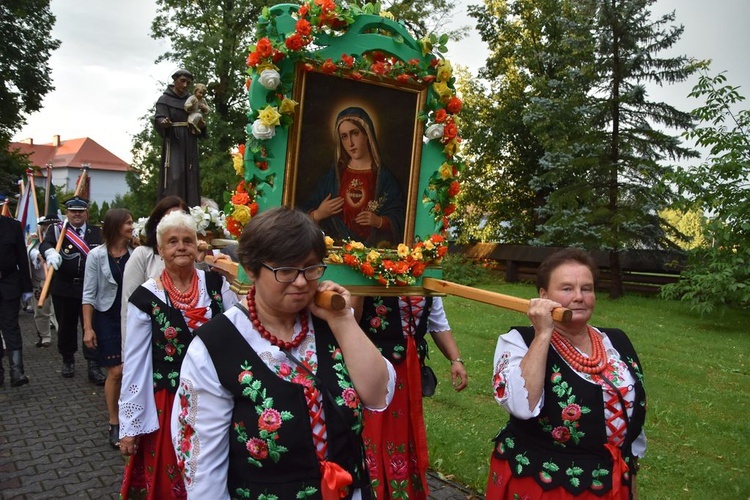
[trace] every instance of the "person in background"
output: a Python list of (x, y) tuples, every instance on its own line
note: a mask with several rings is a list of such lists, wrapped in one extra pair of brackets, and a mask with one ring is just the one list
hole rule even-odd
[[(29, 257), (31, 276), (34, 296), (31, 301), (33, 308), (36, 331), (38, 339), (35, 345), (39, 348), (51, 346), (51, 323), (56, 330), (57, 327), (52, 300), (46, 300), (40, 308), (38, 302), (44, 283), (46, 275), (46, 271), (43, 258), (39, 251), (40, 239), (36, 234), (29, 235), (31, 239), (27, 247)], [(52, 214), (51, 215), (40, 217), (37, 222), (40, 230), (42, 240), (48, 228), (54, 223), (60, 222), (56, 215)]]
[(421, 373), (428, 351), (425, 335), (428, 331), (441, 352), (450, 363), (452, 385), (457, 392), (467, 387), (468, 379), (464, 364), (447, 319), (441, 297), (368, 297), (364, 299), (360, 326), (385, 357), (395, 366), (397, 378), (394, 399), (386, 412), (365, 411), (363, 436), (372, 486), (378, 499), (427, 499), (428, 493), (426, 474), (429, 462), (422, 402), (423, 390)]
[(5, 216), (0, 216), (0, 373), (0, 386), (4, 385), (5, 380), (3, 363), (4, 349), (3, 344), (7, 347), (10, 364), (10, 371), (11, 387), (17, 387), (29, 383), (29, 378), (25, 375), (23, 360), (23, 341), (18, 319), (21, 300), (29, 301), (32, 297), (32, 287), (23, 229), (19, 221)]
[(189, 498), (222, 500), (229, 498), (337, 498), (372, 499), (360, 436), (364, 408), (383, 411), (391, 400), (395, 375), (392, 368), (360, 329), (350, 307), (335, 312), (320, 307), (313, 301), (317, 292), (330, 290), (341, 294), (349, 306), (350, 294), (346, 289), (329, 281), (319, 282), (325, 271), (326, 246), (322, 232), (305, 213), (279, 206), (253, 217), (239, 239), (238, 260), (254, 283), (244, 301), (200, 329), (187, 351), (172, 412), (173, 444), (184, 476)]
[(193, 338), (194, 330), (236, 303), (238, 299), (224, 278), (217, 273), (200, 271), (195, 268), (195, 261), (198, 251), (195, 219), (180, 211), (173, 211), (162, 217), (157, 228), (158, 252), (164, 263), (164, 270), (155, 278), (150, 278), (129, 297), (122, 383), (119, 402), (120, 451), (129, 457), (120, 493), (122, 499), (141, 498), (160, 500), (185, 497), (184, 485), (171, 444), (170, 418), (181, 367), (186, 351)]
[[(638, 468), (638, 457), (645, 455), (646, 443), (643, 427), (646, 411), (646, 396), (643, 383), (643, 369), (633, 346), (625, 333), (616, 329), (595, 328), (589, 324), (596, 304), (595, 287), (598, 269), (593, 259), (582, 249), (566, 249), (548, 256), (537, 270), (537, 286), (540, 298), (531, 300), (528, 315), (533, 327), (512, 327), (509, 332), (499, 337), (495, 353), (493, 385), (495, 399), (510, 415), (509, 423), (496, 435), (491, 461), (486, 497), (490, 499), (525, 498), (558, 500), (573, 498), (626, 500), (637, 496), (635, 479)], [(552, 310), (564, 306), (572, 311), (572, 321), (563, 323), (552, 320)]]
[(105, 399), (107, 406), (109, 427), (108, 432), (109, 444), (114, 448), (119, 448), (119, 434), (118, 401), (122, 377), (121, 344), (121, 317), (122, 273), (132, 251), (129, 244), (132, 238), (133, 224), (132, 214), (126, 209), (116, 208), (108, 210), (104, 218), (103, 231), (104, 243), (91, 251), (86, 261), (82, 302), (84, 333), (83, 342), (87, 347), (98, 350), (99, 364), (107, 369), (105, 388)]
[[(82, 307), (83, 283), (86, 259), (91, 250), (102, 243), (102, 233), (99, 227), (88, 224), (88, 200), (77, 196), (65, 202), (67, 222), (66, 231), (60, 253), (56, 249), (57, 243), (61, 228), (55, 226), (55, 230), (48, 230), (39, 249), (47, 264), (51, 265), (55, 270), (50, 287), (50, 291), (58, 324), (58, 350), (62, 357), (61, 375), (65, 378), (72, 378), (75, 374), (75, 354), (78, 349), (78, 325), (82, 323)], [(88, 365), (88, 380), (96, 385), (103, 386), (106, 378), (99, 367), (97, 352), (84, 344), (82, 350)]]

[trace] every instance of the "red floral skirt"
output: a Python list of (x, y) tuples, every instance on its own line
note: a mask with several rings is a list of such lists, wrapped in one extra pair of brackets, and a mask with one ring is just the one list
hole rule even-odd
[(585, 491), (578, 495), (574, 495), (562, 487), (558, 487), (548, 491), (543, 490), (539, 484), (531, 476), (523, 477), (514, 477), (507, 460), (502, 460), (492, 457), (486, 495), (486, 500), (503, 500), (507, 499), (532, 500), (629, 500), (629, 488), (625, 486), (621, 487), (618, 494), (614, 494), (613, 490), (600, 496), (591, 491)]
[(406, 361), (394, 366), (396, 371), (396, 387), (394, 397), (388, 408), (382, 412), (365, 411), (364, 418), (363, 440), (365, 445), (366, 457), (372, 485), (378, 500), (397, 499), (422, 500), (427, 498), (428, 492), (426, 477), (426, 472), (428, 465), (426, 436), (422, 409), (421, 382), (416, 359), (416, 379), (408, 377), (410, 363)]
[(170, 422), (173, 402), (175, 396), (166, 390), (160, 390), (155, 395), (156, 406), (159, 414), (159, 429), (152, 433), (141, 436), (137, 454), (130, 457), (126, 465), (123, 481), (120, 493), (123, 500), (136, 499), (163, 500), (187, 498), (183, 478), (177, 465), (177, 461), (171, 440)]

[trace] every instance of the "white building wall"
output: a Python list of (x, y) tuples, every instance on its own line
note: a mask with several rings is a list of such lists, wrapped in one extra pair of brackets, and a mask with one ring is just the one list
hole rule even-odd
[[(124, 196), (129, 190), (125, 177), (126, 172), (114, 171), (89, 170), (90, 182), (90, 192), (91, 202), (96, 202), (100, 208), (103, 202), (111, 203), (117, 195)], [(67, 191), (74, 192), (77, 181), (81, 173), (81, 169), (77, 168), (54, 168), (52, 171), (52, 182), (57, 188), (62, 187)], [(36, 185), (43, 188), (45, 184), (45, 178), (36, 178)]]

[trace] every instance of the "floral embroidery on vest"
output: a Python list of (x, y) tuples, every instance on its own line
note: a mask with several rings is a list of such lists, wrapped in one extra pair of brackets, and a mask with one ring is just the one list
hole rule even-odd
[(342, 394), (334, 399), (339, 406), (345, 406), (351, 409), (354, 415), (355, 420), (351, 430), (358, 434), (362, 432), (363, 411), (359, 397), (350, 380), (349, 374), (347, 369), (343, 362), (343, 356), (339, 348), (329, 345), (329, 351), (332, 357), (335, 362), (333, 368), (336, 373), (339, 387), (343, 389)]
[[(155, 337), (154, 342), (158, 349), (164, 352), (164, 360), (170, 362), (175, 362), (175, 355), (182, 356), (187, 346), (179, 341), (178, 335), (182, 332), (181, 328), (172, 326), (166, 315), (158, 304), (152, 301), (152, 315), (162, 334), (162, 337)], [(179, 370), (171, 370), (166, 375), (172, 387), (176, 387), (179, 379)], [(153, 374), (154, 384), (159, 380), (164, 379), (164, 374), (155, 370)]]
[(244, 422), (234, 423), (234, 428), (239, 442), (244, 443), (249, 454), (247, 462), (257, 467), (262, 467), (261, 461), (269, 458), (275, 462), (280, 460), (281, 454), (289, 450), (285, 447), (277, 444), (277, 434), (284, 421), (290, 420), (294, 417), (292, 413), (287, 411), (279, 412), (273, 408), (273, 398), (266, 396), (266, 391), (262, 386), (261, 381), (253, 378), (252, 368), (247, 361), (241, 365), (242, 371), (238, 377), (239, 383), (244, 387), (242, 394), (256, 403), (255, 409), (259, 416), (258, 422), (259, 438), (248, 438)]
[(382, 298), (379, 298), (373, 302), (375, 309), (375, 314), (369, 321), (369, 331), (374, 334), (376, 334), (380, 331), (385, 331), (389, 324), (387, 320), (387, 314), (393, 309), (385, 305)]
[(552, 365), (553, 372), (550, 378), (553, 385), (553, 392), (562, 400), (557, 402), (562, 409), (561, 415), (563, 422), (563, 426), (552, 427), (548, 422), (546, 417), (539, 420), (542, 425), (543, 431), (551, 433), (555, 443), (564, 446), (566, 442), (572, 439), (577, 445), (586, 434), (579, 430), (579, 420), (582, 414), (587, 414), (591, 412), (590, 408), (576, 404), (576, 398), (572, 393), (572, 389), (567, 382), (563, 381), (560, 369), (557, 365)]
[(189, 487), (192, 485), (196, 463), (196, 459), (193, 454), (193, 450), (198, 447), (197, 437), (192, 422), (194, 424), (197, 411), (197, 405), (191, 404), (195, 396), (192, 384), (182, 380), (180, 382), (180, 412), (178, 416), (178, 429), (176, 439), (179, 444), (179, 448), (176, 452), (177, 464), (179, 469), (184, 472), (185, 485)]

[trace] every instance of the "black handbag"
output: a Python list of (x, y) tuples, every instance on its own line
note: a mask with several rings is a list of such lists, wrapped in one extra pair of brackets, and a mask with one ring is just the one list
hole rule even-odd
[(433, 370), (428, 366), (422, 363), (421, 368), (421, 375), (422, 393), (423, 397), (430, 397), (434, 395), (438, 381), (436, 376)]

